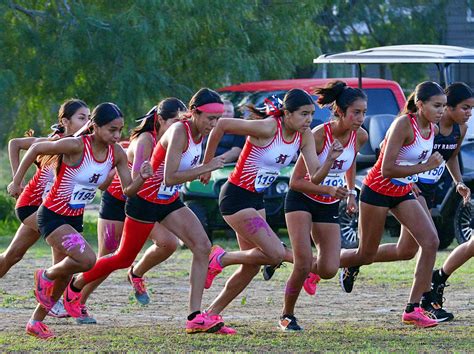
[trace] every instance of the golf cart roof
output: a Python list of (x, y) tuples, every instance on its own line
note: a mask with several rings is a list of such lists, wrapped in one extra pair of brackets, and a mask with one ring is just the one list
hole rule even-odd
[(319, 64), (324, 63), (365, 64), (405, 63), (430, 63), (439, 64), (466, 63), (474, 63), (474, 49), (455, 46), (437, 45), (411, 44), (413, 45), (399, 45), (379, 47), (334, 54), (324, 54), (313, 60), (313, 62)]

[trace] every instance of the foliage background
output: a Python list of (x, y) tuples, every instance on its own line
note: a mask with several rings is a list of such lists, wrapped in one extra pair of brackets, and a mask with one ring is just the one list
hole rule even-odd
[[(33, 128), (37, 135), (45, 134), (55, 119), (60, 103), (67, 98), (76, 97), (83, 99), (92, 107), (103, 101), (112, 101), (118, 104), (125, 113), (128, 126), (159, 100), (167, 96), (176, 96), (186, 101), (199, 88), (205, 86), (216, 88), (233, 83), (255, 80), (276, 79), (313, 76), (316, 69), (311, 60), (323, 52), (360, 49), (372, 46), (407, 43), (441, 43), (445, 0), (424, 1), (392, 0), (338, 0), (334, 1), (290, 0), (103, 0), (99, 1), (69, 0), (1, 0), (0, 7), (0, 146), (4, 146), (8, 138), (20, 135), (29, 128)], [(418, 68), (412, 68), (405, 75), (398, 69), (393, 70), (393, 77), (408, 87), (427, 74)], [(350, 76), (346, 68), (334, 69), (333, 75)], [(384, 78), (386, 69), (379, 73)]]

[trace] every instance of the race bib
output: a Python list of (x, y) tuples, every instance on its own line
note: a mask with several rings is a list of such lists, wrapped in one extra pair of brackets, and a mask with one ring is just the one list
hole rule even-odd
[(446, 166), (445, 161), (443, 161), (441, 165), (431, 170), (418, 174), (418, 179), (421, 183), (430, 184), (434, 184), (439, 181), (445, 170)]
[(47, 182), (45, 186), (45, 188), (42, 195), (42, 199), (44, 202), (46, 198), (52, 187), (54, 183), (55, 182)]
[(254, 185), (255, 187), (256, 192), (262, 192), (267, 188), (275, 181), (279, 174), (279, 171), (271, 170), (269, 170), (261, 168), (262, 169), (259, 169), (256, 176)]
[[(418, 180), (418, 175), (415, 174), (410, 176), (397, 178), (392, 178), (390, 181), (394, 184), (398, 186), (404, 186), (408, 185), (412, 183), (416, 183)], [(403, 162), (399, 162), (398, 165), (403, 166), (408, 166), (413, 165), (413, 163), (405, 162), (401, 161)]]
[(344, 173), (335, 173), (331, 174), (328, 174), (321, 184), (324, 185), (336, 187), (343, 187), (345, 183)]
[(161, 200), (168, 200), (181, 190), (183, 184), (179, 184), (171, 186), (167, 186), (163, 183), (161, 183), (158, 193), (157, 198)]
[(90, 203), (94, 199), (96, 191), (96, 187), (87, 186), (76, 184), (70, 198), (69, 205), (71, 208), (76, 209), (83, 208), (85, 205)]

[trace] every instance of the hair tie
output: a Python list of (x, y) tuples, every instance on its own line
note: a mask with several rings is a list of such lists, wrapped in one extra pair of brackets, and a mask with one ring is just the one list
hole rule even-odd
[(264, 100), (265, 108), (265, 112), (267, 116), (272, 116), (276, 118), (284, 116), (283, 115), (283, 104), (282, 100), (275, 95), (273, 95), (269, 98), (265, 98)]

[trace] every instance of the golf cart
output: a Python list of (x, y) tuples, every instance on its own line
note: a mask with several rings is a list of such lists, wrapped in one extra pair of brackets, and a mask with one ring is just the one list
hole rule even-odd
[[(451, 64), (474, 64), (474, 49), (460, 47), (439, 45), (397, 45), (333, 54), (324, 54), (313, 60), (314, 64), (348, 64), (357, 65), (360, 79), (362, 75), (362, 64), (391, 64), (406, 63), (419, 64), (432, 63), (437, 66), (440, 83), (446, 86), (451, 82)], [(447, 169), (442, 178), (437, 184), (436, 205), (432, 210), (433, 219), (436, 225), (440, 241), (440, 249), (448, 248), (455, 236), (459, 243), (466, 242), (471, 236), (472, 221), (471, 204), (464, 206), (461, 197), (457, 194)], [(389, 126), (389, 119), (375, 119), (367, 117), (363, 127), (369, 128), (369, 141), (363, 149), (376, 150), (383, 139)], [(460, 161), (464, 183), (472, 190), (474, 186), (474, 172), (471, 168), (474, 161), (474, 142), (467, 141), (461, 148)], [(399, 236), (400, 226), (394, 217), (387, 218), (386, 226), (391, 235)], [(356, 180), (359, 190), (363, 179), (368, 170), (359, 170)], [(347, 223), (341, 227), (355, 227), (354, 218), (347, 217), (340, 220)], [(356, 237), (357, 229), (353, 228), (353, 237)], [(362, 79), (358, 87), (363, 88)]]

